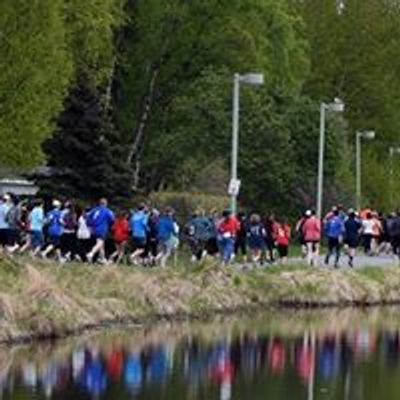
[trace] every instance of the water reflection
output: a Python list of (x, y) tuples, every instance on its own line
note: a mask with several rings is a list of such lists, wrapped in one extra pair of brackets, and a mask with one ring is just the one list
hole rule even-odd
[(331, 399), (372, 399), (374, 391), (381, 394), (387, 390), (385, 398), (399, 398), (400, 387), (394, 383), (400, 380), (400, 329), (384, 328), (377, 329), (361, 325), (350, 330), (322, 330), (306, 329), (302, 332), (277, 332), (244, 327), (239, 330), (205, 338), (194, 331), (173, 335), (143, 333), (139, 341), (135, 332), (103, 338), (87, 338), (76, 344), (65, 343), (21, 349), (3, 350), (0, 354), (0, 393), (4, 399), (68, 399), (141, 399), (233, 399), (272, 398), (280, 399), (298, 398), (310, 399), (319, 398), (329, 391)]

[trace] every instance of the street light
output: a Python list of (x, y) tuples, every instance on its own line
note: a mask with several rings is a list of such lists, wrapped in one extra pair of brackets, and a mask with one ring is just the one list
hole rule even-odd
[(393, 165), (393, 161), (394, 155), (400, 155), (400, 147), (393, 147), (393, 146), (389, 148), (390, 162), (390, 177), (389, 175), (390, 182), (390, 206), (392, 207), (394, 206), (394, 202), (393, 179), (394, 170)]
[(240, 99), (240, 82), (253, 86), (260, 86), (264, 84), (264, 74), (255, 73), (243, 74), (245, 75), (235, 74), (234, 77), (233, 102), (232, 138), (232, 146), (231, 169), (231, 180), (229, 185), (228, 192), (231, 196), (231, 209), (232, 213), (236, 214), (237, 208), (237, 198), (240, 188), (240, 180), (238, 180), (238, 175), (237, 171), (238, 167), (238, 158), (239, 136), (239, 121)]
[(361, 207), (361, 198), (362, 194), (361, 181), (361, 139), (367, 140), (371, 140), (375, 139), (376, 135), (375, 131), (358, 131), (356, 134), (356, 206), (359, 211)]
[(327, 104), (322, 102), (320, 109), (320, 131), (319, 152), (318, 175), (317, 200), (317, 214), (318, 218), (322, 218), (322, 211), (323, 189), (324, 161), (325, 143), (326, 114), (326, 112), (340, 113), (344, 112), (345, 106), (342, 100), (335, 98), (334, 102)]

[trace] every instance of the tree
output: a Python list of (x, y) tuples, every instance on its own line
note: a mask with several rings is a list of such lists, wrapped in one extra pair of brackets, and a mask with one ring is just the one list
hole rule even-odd
[(36, 165), (42, 159), (40, 147), (42, 141), (52, 132), (54, 119), (62, 109), (63, 99), (73, 72), (72, 61), (69, 56), (66, 39), (66, 30), (63, 21), (63, 0), (48, 0), (29, 2), (22, 0), (5, 0), (0, 3), (0, 144), (0, 156), (2, 166), (18, 168), (26, 168)]
[[(363, 192), (366, 196), (365, 200), (388, 209), (389, 187), (387, 176), (388, 147), (399, 142), (400, 119), (398, 113), (400, 102), (398, 94), (400, 87), (398, 48), (400, 36), (400, 11), (399, 2), (395, 1), (378, 0), (371, 2), (355, 0), (343, 1), (344, 7), (338, 12), (336, 0), (326, 0), (317, 2), (310, 0), (303, 1), (291, 0), (296, 14), (300, 14), (305, 22), (307, 37), (311, 51), (311, 70), (302, 92), (320, 101), (338, 96), (344, 99), (346, 103), (345, 117), (348, 122), (347, 137), (354, 150), (355, 134), (357, 130), (374, 129), (377, 133), (377, 140), (369, 144), (364, 154), (363, 169)], [(355, 171), (354, 158), (349, 154), (349, 165)], [(398, 194), (400, 188), (399, 184), (395, 183)]]
[(110, 110), (101, 103), (101, 96), (96, 87), (95, 83), (83, 75), (80, 75), (77, 86), (71, 90), (65, 104), (63, 113), (59, 117), (55, 134), (43, 144), (44, 150), (48, 157), (49, 173), (36, 175), (36, 179), (44, 194), (92, 201), (102, 197), (109, 197), (117, 204), (130, 195), (131, 181), (131, 174), (125, 163), (125, 150), (112, 122)]
[(276, 86), (285, 85), (292, 88), (298, 87), (307, 70), (306, 43), (296, 35), (298, 19), (287, 13), (286, 1), (252, 0), (247, 2), (226, 0), (221, 1), (209, 0), (188, 3), (176, 0), (140, 0), (128, 2), (128, 12), (132, 16), (133, 22), (120, 36), (119, 47), (121, 55), (115, 92), (118, 125), (124, 134), (131, 149), (128, 159), (136, 168), (138, 185), (143, 158), (149, 157), (148, 148), (153, 147), (150, 143), (166, 130), (175, 128), (165, 126), (165, 120), (169, 121), (166, 111), (175, 98), (184, 94), (188, 86), (208, 68), (227, 68), (230, 73), (258, 69), (266, 73), (268, 85)]

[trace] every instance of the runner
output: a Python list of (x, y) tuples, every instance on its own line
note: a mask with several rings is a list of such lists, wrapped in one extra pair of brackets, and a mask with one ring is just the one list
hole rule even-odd
[(373, 219), (372, 213), (368, 212), (366, 215), (366, 220), (365, 218), (362, 222), (362, 233), (363, 241), (364, 253), (368, 255), (372, 255), (372, 247), (373, 243), (372, 242), (374, 237), (375, 231), (375, 222)]
[(159, 222), (158, 228), (158, 232), (159, 252), (157, 256), (157, 260), (160, 260), (161, 267), (165, 267), (167, 261), (171, 254), (175, 252), (178, 247), (179, 243), (179, 227), (174, 218), (174, 212), (171, 207), (167, 207), (165, 211), (161, 216)]
[(237, 260), (239, 255), (242, 257), (242, 261), (246, 262), (247, 260), (247, 249), (248, 241), (247, 237), (248, 231), (248, 223), (246, 214), (244, 212), (240, 212), (238, 215), (238, 220), (240, 224), (240, 228), (237, 234), (237, 236), (235, 242), (235, 255)]
[(223, 211), (223, 218), (218, 227), (219, 237), (222, 253), (222, 259), (224, 266), (230, 263), (234, 255), (234, 246), (235, 240), (237, 233), (240, 228), (240, 224), (234, 215), (228, 210)]
[(96, 241), (95, 245), (92, 249), (86, 256), (89, 263), (92, 263), (97, 255), (99, 256), (98, 261), (102, 264), (106, 264), (107, 262), (105, 255), (105, 241), (109, 233), (110, 228), (114, 222), (114, 215), (112, 211), (108, 208), (108, 203), (107, 199), (103, 198), (99, 201), (98, 206), (93, 209), (88, 213), (87, 217), (88, 225), (90, 228), (92, 234)]
[(86, 256), (92, 247), (93, 246), (91, 238), (91, 231), (88, 225), (87, 218), (87, 214), (91, 211), (88, 209), (86, 210), (77, 210), (78, 219), (78, 223), (76, 236), (77, 240), (76, 242), (77, 250), (76, 248), (75, 258), (77, 261), (86, 262), (87, 260)]
[(316, 266), (318, 262), (320, 242), (321, 238), (321, 224), (320, 220), (316, 217), (315, 212), (308, 210), (305, 215), (306, 219), (303, 224), (302, 229), (303, 234), (305, 243), (307, 248), (307, 263), (311, 266)]
[(399, 258), (400, 261), (400, 211), (398, 211), (396, 215), (394, 212), (389, 220), (388, 218), (387, 225), (387, 231), (389, 240), (391, 244), (393, 254)]
[(11, 207), (8, 212), (6, 216), (6, 222), (8, 223), (9, 227), (7, 253), (12, 254), (19, 249), (21, 241), (21, 217), (22, 215), (21, 204), (18, 203), (18, 199), (13, 195), (11, 195)]
[(123, 211), (118, 213), (114, 223), (111, 228), (112, 235), (115, 247), (115, 251), (111, 255), (109, 258), (109, 262), (114, 262), (118, 264), (122, 261), (125, 254), (126, 245), (129, 238), (129, 228), (128, 213), (125, 211)]
[(265, 228), (261, 222), (261, 217), (257, 214), (252, 214), (250, 218), (249, 224), (247, 228), (247, 243), (249, 248), (251, 252), (251, 259), (254, 263), (261, 261), (261, 257), (264, 249), (265, 249), (265, 244), (266, 232)]
[(334, 267), (337, 268), (339, 267), (341, 248), (342, 238), (345, 231), (344, 224), (342, 219), (339, 215), (339, 210), (335, 209), (331, 217), (326, 221), (325, 228), (326, 235), (328, 239), (328, 252), (325, 258), (325, 265), (329, 265), (329, 261), (331, 256), (335, 253), (335, 258)]
[(356, 214), (354, 210), (349, 210), (349, 216), (344, 225), (345, 229), (345, 243), (348, 248), (348, 255), (349, 259), (348, 264), (351, 268), (354, 266), (354, 259), (356, 254), (356, 250), (359, 244), (360, 232), (362, 228), (362, 224), (357, 218)]
[(130, 257), (131, 262), (135, 265), (138, 265), (143, 262), (143, 257), (145, 254), (147, 244), (147, 240), (149, 228), (148, 225), (149, 215), (147, 206), (143, 202), (138, 208), (132, 215), (129, 222), (132, 239), (133, 251)]
[(301, 246), (302, 258), (305, 259), (307, 255), (307, 248), (306, 244), (304, 240), (303, 229), (303, 225), (307, 218), (306, 217), (305, 213), (304, 212), (296, 224), (295, 229), (296, 234), (300, 245)]
[(200, 211), (193, 214), (191, 219), (186, 226), (185, 229), (187, 241), (192, 254), (191, 261), (194, 262), (201, 261), (207, 254), (207, 243), (210, 237), (210, 233), (212, 230), (212, 221), (206, 217), (204, 211)]
[(26, 229), (28, 233), (28, 237), (26, 242), (20, 250), (21, 253), (29, 249), (33, 250), (32, 251), (31, 255), (36, 256), (41, 250), (44, 244), (44, 237), (43, 233), (44, 221), (44, 211), (43, 204), (42, 200), (38, 199), (33, 202), (33, 208), (28, 216), (27, 221), (27, 225)]
[(282, 219), (276, 226), (275, 241), (278, 249), (278, 253), (282, 264), (287, 264), (289, 251), (289, 246), (291, 234), (291, 227), (286, 221)]
[(62, 211), (62, 222), (64, 229), (61, 238), (61, 252), (63, 257), (65, 261), (70, 261), (74, 259), (76, 254), (77, 248), (76, 239), (77, 221), (77, 217), (75, 207), (71, 201), (65, 202), (64, 208)]
[(62, 261), (61, 252), (61, 237), (64, 229), (63, 225), (61, 209), (61, 202), (58, 200), (53, 200), (53, 208), (46, 216), (45, 223), (47, 227), (47, 239), (48, 243), (46, 248), (41, 254), (42, 258), (47, 258), (55, 249), (57, 261)]
[(10, 194), (5, 194), (2, 199), (0, 206), (0, 249), (1, 251), (9, 245), (9, 225), (7, 221), (7, 215), (13, 204), (11, 198)]

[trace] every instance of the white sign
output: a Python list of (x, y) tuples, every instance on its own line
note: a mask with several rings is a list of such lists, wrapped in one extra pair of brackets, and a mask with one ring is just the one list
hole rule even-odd
[(231, 179), (228, 189), (228, 194), (232, 196), (238, 196), (240, 190), (241, 182), (240, 180), (235, 179)]

